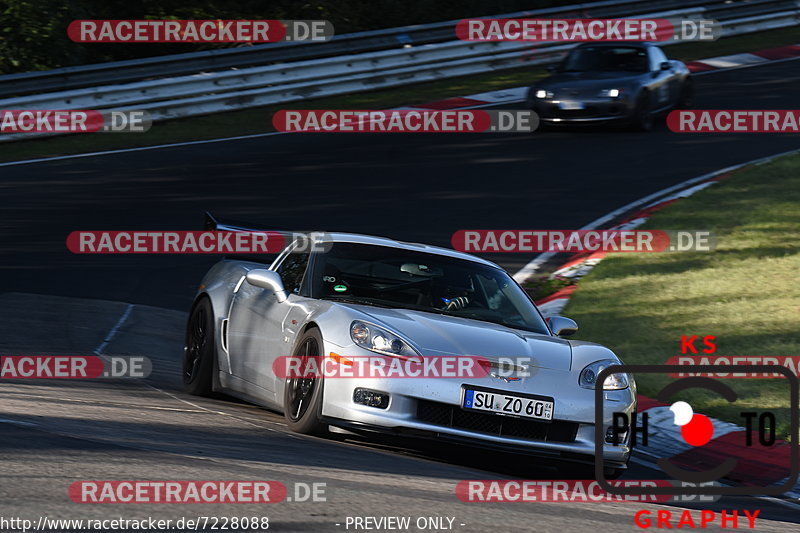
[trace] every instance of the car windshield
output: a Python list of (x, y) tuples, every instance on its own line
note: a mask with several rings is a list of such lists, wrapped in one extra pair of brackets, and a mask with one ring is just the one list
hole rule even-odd
[(564, 61), (561, 70), (567, 72), (606, 71), (647, 72), (649, 69), (646, 49), (640, 47), (589, 46), (574, 49)]
[(337, 242), (315, 256), (311, 285), (311, 295), (316, 298), (384, 307), (411, 309), (490, 322), (513, 328), (546, 334), (548, 330), (541, 316), (523, 290), (503, 270), (476, 262), (439, 255), (376, 245)]

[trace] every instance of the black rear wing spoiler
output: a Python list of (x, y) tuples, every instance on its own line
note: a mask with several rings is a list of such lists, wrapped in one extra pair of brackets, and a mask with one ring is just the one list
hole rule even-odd
[[(227, 220), (223, 220), (213, 215), (207, 211), (204, 216), (204, 230), (210, 231), (247, 232), (267, 232), (280, 234), (284, 239), (286, 245), (300, 239), (303, 243), (291, 252), (306, 250), (320, 250), (327, 249), (326, 245), (329, 245), (329, 241), (324, 237), (324, 232), (318, 231), (292, 231), (281, 228), (259, 228), (251, 224), (239, 221)], [(226, 256), (231, 258), (242, 259), (244, 256)], [(318, 236), (322, 236), (321, 240)]]
[(244, 222), (229, 220), (223, 220), (206, 211), (204, 215), (204, 229), (207, 231), (221, 231), (244, 232), (256, 232), (265, 231), (281, 233), (286, 235), (292, 233), (288, 230), (276, 228), (269, 229), (265, 228), (259, 228)]
[[(281, 233), (286, 240), (286, 232), (279, 230), (267, 230), (263, 228), (257, 228), (250, 224), (242, 222), (230, 220), (223, 220), (206, 211), (204, 215), (203, 227), (205, 231), (247, 232), (257, 232), (268, 231), (271, 233)], [(272, 254), (261, 254), (257, 255), (245, 254), (227, 254), (224, 258), (229, 259), (259, 263), (269, 266), (279, 254), (281, 252), (277, 252)]]

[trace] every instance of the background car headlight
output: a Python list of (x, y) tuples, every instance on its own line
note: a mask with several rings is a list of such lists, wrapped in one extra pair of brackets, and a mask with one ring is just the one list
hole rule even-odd
[(551, 91), (545, 90), (543, 89), (539, 89), (535, 91), (535, 96), (540, 99), (551, 98), (553, 97), (553, 92)]
[(419, 357), (420, 354), (406, 342), (398, 336), (384, 329), (374, 325), (359, 321), (355, 321), (351, 324), (350, 331), (350, 335), (353, 342), (362, 347), (372, 351), (386, 355), (409, 357)]
[[(579, 385), (584, 388), (594, 389), (597, 381), (597, 377), (602, 370), (610, 366), (620, 364), (619, 361), (609, 359), (595, 362), (588, 365), (581, 371), (579, 378)], [(627, 388), (629, 385), (628, 375), (624, 373), (615, 373), (609, 375), (605, 380), (603, 387), (604, 390), (619, 390)]]
[(609, 97), (614, 98), (618, 97), (623, 93), (623, 89), (617, 88), (612, 88), (610, 89), (604, 89), (599, 92), (598, 96), (603, 97)]

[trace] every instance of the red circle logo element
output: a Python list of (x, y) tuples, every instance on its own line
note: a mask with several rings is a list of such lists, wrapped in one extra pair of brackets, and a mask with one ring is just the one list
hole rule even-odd
[(689, 444), (696, 447), (705, 445), (710, 441), (713, 435), (713, 426), (711, 421), (707, 416), (700, 414), (694, 414), (689, 422), (681, 427), (681, 433), (684, 440)]

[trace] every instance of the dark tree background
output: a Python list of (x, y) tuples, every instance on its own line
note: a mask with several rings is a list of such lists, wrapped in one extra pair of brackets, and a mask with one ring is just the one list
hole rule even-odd
[(324, 0), (313, 1), (271, 0), (196, 0), (192, 1), (168, 0), (0, 0), (0, 73), (20, 72), (211, 49), (231, 46), (230, 44), (210, 45), (155, 43), (123, 44), (82, 44), (69, 41), (66, 32), (67, 24), (78, 19), (325, 19), (332, 22), (337, 34), (526, 10), (577, 3), (577, 0)]

